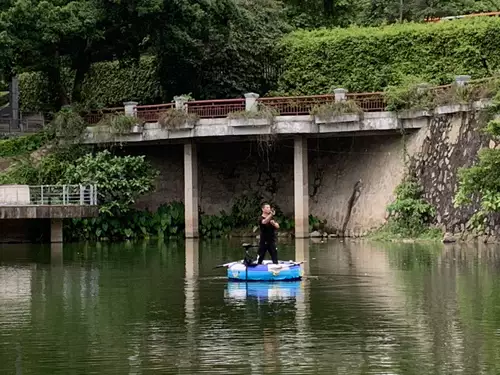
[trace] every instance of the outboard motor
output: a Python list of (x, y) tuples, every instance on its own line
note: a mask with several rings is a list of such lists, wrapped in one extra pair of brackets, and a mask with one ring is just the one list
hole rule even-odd
[(243, 264), (247, 267), (253, 267), (257, 265), (258, 253), (256, 250), (251, 250), (251, 248), (255, 248), (258, 246), (254, 245), (245, 243), (241, 246), (243, 246), (245, 250), (245, 255), (243, 260)]

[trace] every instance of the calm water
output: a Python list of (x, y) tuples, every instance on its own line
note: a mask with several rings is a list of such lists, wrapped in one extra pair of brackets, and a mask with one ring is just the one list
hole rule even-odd
[(316, 243), (300, 241), (279, 245), (280, 259), (306, 259), (304, 281), (280, 284), (251, 284), (227, 283), (223, 269), (212, 269), (216, 265), (242, 256), (238, 241), (196, 242), (166, 243), (153, 242), (134, 244), (71, 245), (47, 247), (9, 245), (0, 248), (0, 374), (327, 374), (500, 374), (500, 249), (486, 246), (474, 247), (406, 244), (384, 245), (364, 241)]

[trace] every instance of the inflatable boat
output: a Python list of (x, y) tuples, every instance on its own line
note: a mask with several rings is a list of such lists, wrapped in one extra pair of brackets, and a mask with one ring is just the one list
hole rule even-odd
[(300, 280), (304, 274), (300, 264), (292, 261), (279, 261), (279, 264), (274, 264), (269, 260), (268, 260), (259, 265), (255, 264), (246, 266), (242, 261), (230, 263), (227, 267), (227, 276), (229, 280), (248, 281), (271, 281)]
[(243, 244), (246, 252), (246, 256), (243, 260), (227, 263), (216, 267), (227, 267), (227, 276), (230, 281), (292, 281), (301, 280), (303, 275), (302, 262), (288, 261), (278, 261), (278, 264), (273, 264), (271, 260), (264, 260), (261, 264), (257, 264), (257, 260), (249, 254), (249, 248), (256, 247), (255, 245)]

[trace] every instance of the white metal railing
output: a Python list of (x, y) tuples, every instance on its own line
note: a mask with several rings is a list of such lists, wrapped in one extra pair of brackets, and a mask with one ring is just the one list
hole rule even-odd
[(36, 186), (20, 185), (0, 185), (0, 205), (65, 205), (97, 205), (97, 189), (95, 185), (40, 185)]

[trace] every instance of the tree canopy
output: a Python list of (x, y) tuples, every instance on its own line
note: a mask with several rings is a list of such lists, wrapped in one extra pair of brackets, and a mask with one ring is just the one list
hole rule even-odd
[[(119, 61), (120, 65), (137, 64), (140, 56), (146, 54), (155, 57), (158, 64), (156, 68), (164, 99), (171, 99), (173, 95), (190, 93), (197, 98), (230, 97), (250, 91), (266, 93), (279, 73), (275, 46), (284, 34), (298, 28), (341, 27), (352, 25), (374, 25), (403, 21), (418, 21), (430, 16), (444, 16), (500, 9), (500, 0), (363, 0), (355, 2), (344, 0), (128, 0), (121, 1), (86, 0), (0, 0), (0, 75), (7, 77), (22, 72), (40, 72), (46, 78), (50, 105), (55, 111), (65, 104), (81, 101), (83, 83), (91, 71), (92, 64), (105, 61)], [(68, 71), (72, 85), (67, 84)]]
[[(42, 71), (48, 76), (49, 90), (53, 95), (52, 100), (56, 110), (72, 100), (79, 101), (81, 85), (93, 62), (134, 57), (138, 58), (149, 33), (148, 27), (161, 9), (162, 5), (159, 0), (131, 0), (123, 1), (79, 0), (75, 1), (17, 0), (5, 9), (0, 16), (1, 33), (4, 61), (0, 61), (11, 74), (26, 71)], [(63, 67), (69, 67), (75, 71), (73, 93), (65, 92), (61, 76)]]

